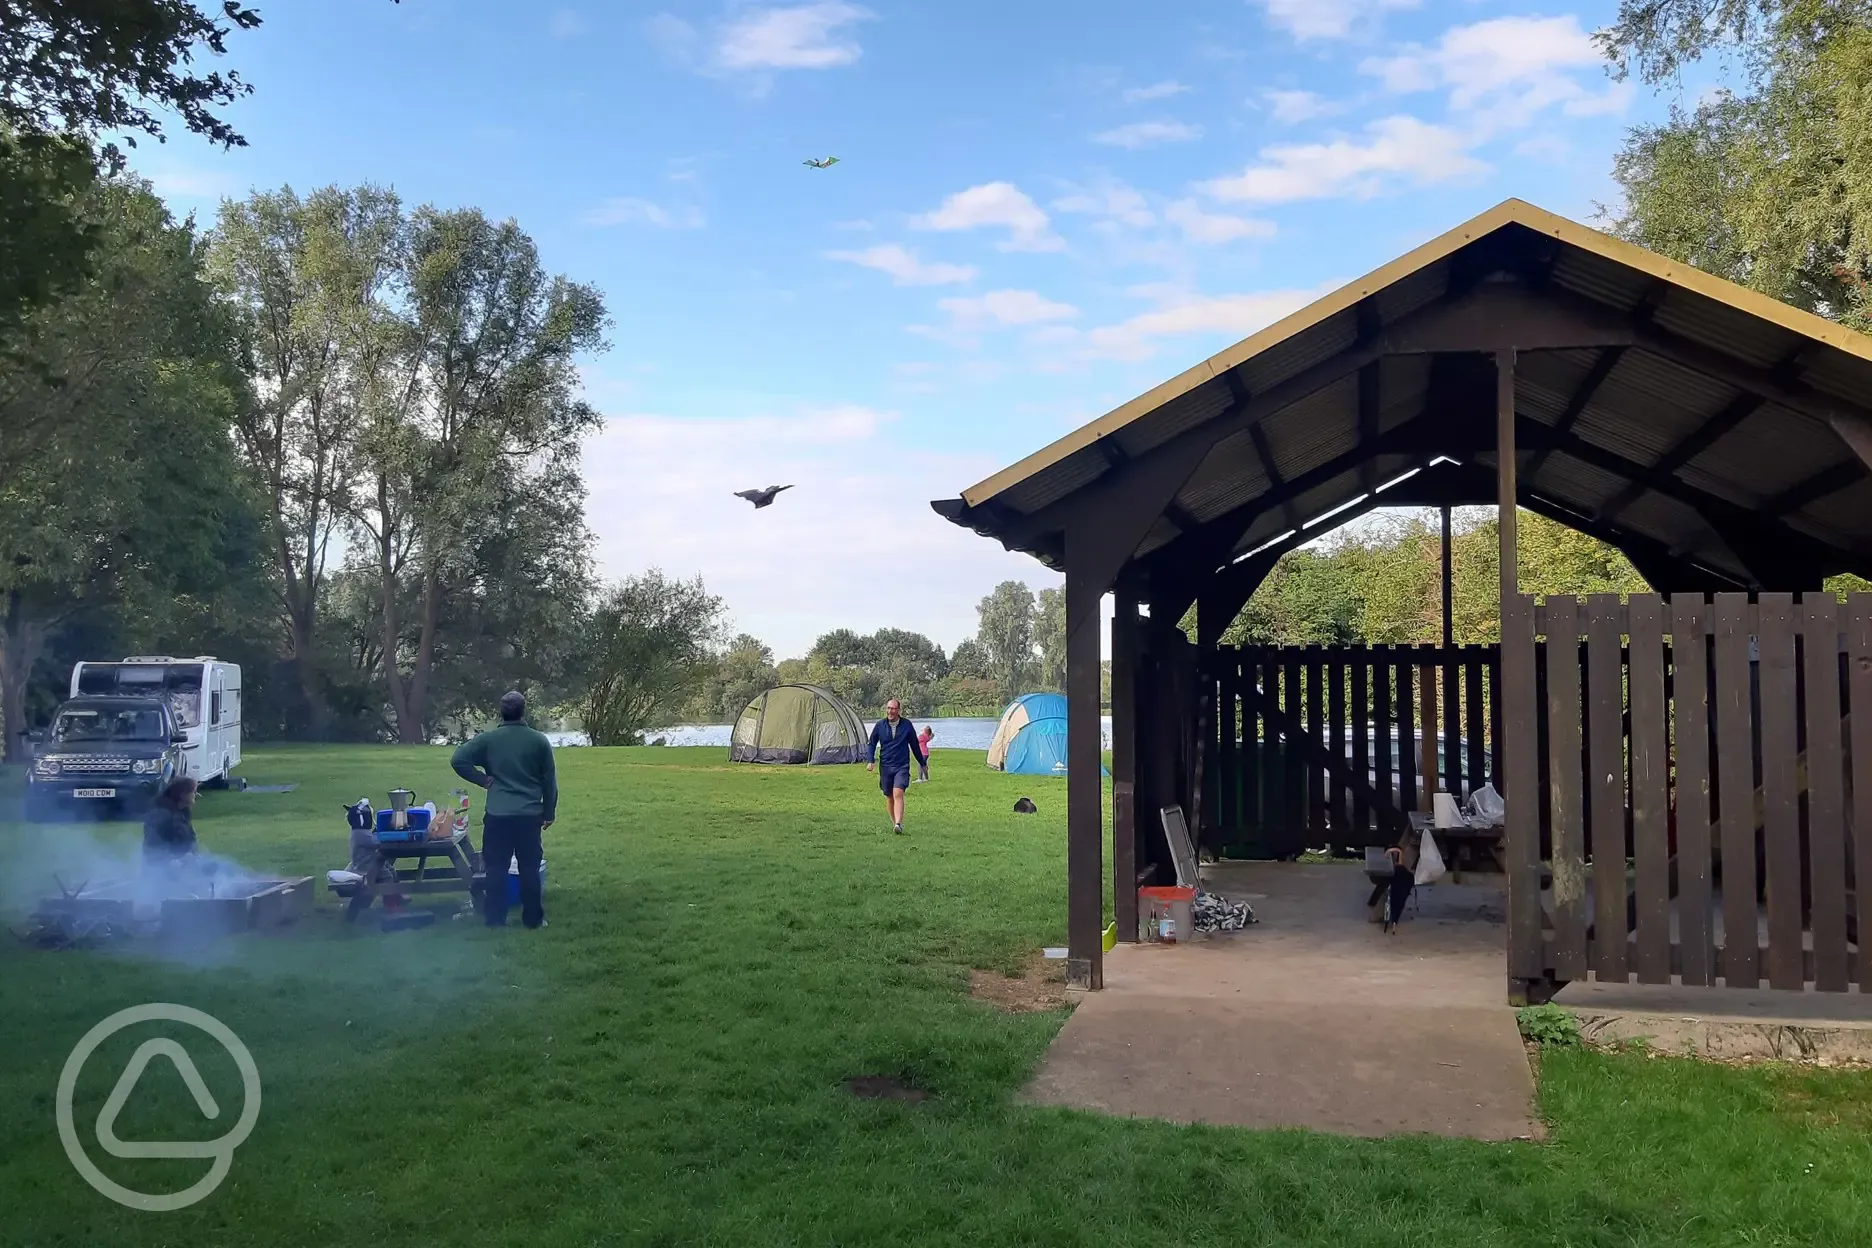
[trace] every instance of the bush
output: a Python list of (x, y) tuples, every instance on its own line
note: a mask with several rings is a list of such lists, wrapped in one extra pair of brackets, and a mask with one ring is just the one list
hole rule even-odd
[(1518, 1028), (1525, 1039), (1546, 1048), (1569, 1048), (1581, 1045), (1582, 1037), (1577, 1018), (1568, 1010), (1553, 1004), (1522, 1007), (1517, 1013)]

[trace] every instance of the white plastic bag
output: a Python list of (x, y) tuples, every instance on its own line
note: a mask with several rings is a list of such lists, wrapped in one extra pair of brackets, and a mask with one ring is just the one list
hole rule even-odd
[(1470, 802), (1471, 809), (1484, 826), (1497, 826), (1505, 821), (1505, 801), (1491, 783), (1485, 783), (1471, 795)]
[(1446, 866), (1435, 841), (1434, 835), (1426, 829), (1423, 834), (1418, 861), (1415, 869), (1414, 882), (1417, 887), (1434, 883), (1446, 874)]

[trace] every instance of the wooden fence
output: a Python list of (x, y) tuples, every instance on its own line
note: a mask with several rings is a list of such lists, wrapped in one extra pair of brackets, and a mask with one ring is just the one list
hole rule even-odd
[[(1855, 595), (1844, 606), (1831, 595), (1737, 594), (1576, 598), (1518, 596), (1503, 621), (1511, 977), (1637, 981), (1732, 986), (1841, 991), (1872, 976), (1872, 954), (1856, 938), (1872, 924), (1872, 889), (1855, 888), (1854, 866), (1872, 856), (1872, 731), (1850, 732), (1853, 709), (1872, 709), (1872, 594)], [(1551, 893), (1542, 893), (1543, 860), (1551, 865)]]
[(1437, 772), (1436, 785), (1461, 796), (1501, 771), (1499, 712), (1494, 699), (1500, 651), (1494, 647), (1375, 646), (1242, 647), (1215, 652), (1203, 689), (1213, 702), (1198, 712), (1204, 731), (1202, 826), (1206, 843), (1231, 854), (1288, 858), (1310, 848), (1395, 844), (1409, 812), (1420, 808), (1423, 772)]

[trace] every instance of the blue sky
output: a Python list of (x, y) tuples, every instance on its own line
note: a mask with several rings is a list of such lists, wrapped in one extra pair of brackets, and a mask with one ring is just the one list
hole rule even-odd
[[(1357, 275), (1512, 194), (1581, 220), (1614, 196), (1610, 160), (1625, 130), (1669, 101), (1609, 82), (1588, 38), (1614, 5), (1453, 0), (1186, 0), (1182, 3), (848, 3), (501, 4), (488, 0), (275, 0), (227, 58), (259, 89), (229, 112), (252, 146), (225, 154), (185, 136), (139, 149), (132, 162), (177, 207), (211, 219), (217, 201), (258, 186), (387, 183), (412, 202), (476, 206), (524, 225), (553, 269), (602, 288), (615, 321), (611, 350), (586, 366), (587, 393), (610, 420), (585, 453), (601, 565), (614, 576), (649, 567), (704, 575), (742, 626), (789, 655), (829, 627), (909, 626), (952, 646), (973, 629), (974, 603), (1000, 578), (1055, 583), (1041, 567), (941, 521), (926, 507)], [(729, 493), (746, 486), (793, 482), (799, 488), (757, 515)]]

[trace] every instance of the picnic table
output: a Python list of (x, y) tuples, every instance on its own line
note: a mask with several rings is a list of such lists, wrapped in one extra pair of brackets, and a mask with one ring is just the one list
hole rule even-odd
[(1460, 883), (1462, 871), (1507, 874), (1504, 839), (1505, 827), (1500, 824), (1476, 827), (1465, 824), (1449, 828), (1434, 828), (1432, 815), (1426, 812), (1412, 812), (1408, 814), (1414, 841), (1420, 843), (1424, 831), (1433, 831), (1444, 857), (1452, 883)]
[[(477, 891), (482, 887), (482, 857), (469, 840), (467, 830), (460, 830), (445, 838), (406, 841), (378, 842), (359, 870), (360, 882), (330, 885), (334, 893), (349, 900), (345, 918), (353, 922), (380, 895), (404, 897), (416, 894), (467, 892), (478, 903)], [(440, 860), (436, 865), (430, 865), (431, 859)]]

